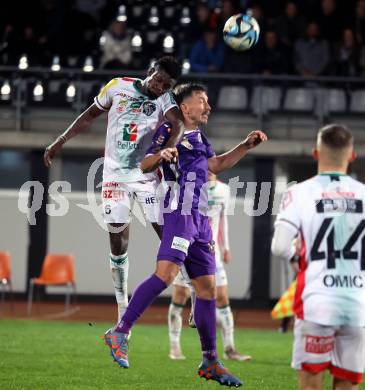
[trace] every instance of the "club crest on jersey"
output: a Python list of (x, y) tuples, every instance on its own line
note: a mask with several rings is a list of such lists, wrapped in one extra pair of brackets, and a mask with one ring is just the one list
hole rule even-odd
[(142, 106), (142, 112), (147, 116), (151, 116), (156, 109), (156, 105), (150, 101), (145, 101)]
[(189, 142), (187, 138), (185, 138), (181, 141), (181, 145), (185, 147), (190, 150), (192, 150), (193, 149), (193, 145)]

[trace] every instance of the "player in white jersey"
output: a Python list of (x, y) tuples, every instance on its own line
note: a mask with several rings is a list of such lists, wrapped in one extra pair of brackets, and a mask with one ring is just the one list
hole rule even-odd
[[(224, 358), (238, 361), (251, 360), (250, 356), (241, 354), (235, 349), (234, 340), (234, 322), (228, 294), (228, 283), (226, 271), (224, 267), (231, 259), (231, 254), (229, 249), (228, 228), (228, 220), (226, 212), (230, 198), (230, 189), (228, 185), (218, 180), (215, 174), (209, 172), (208, 178), (209, 180), (208, 201), (209, 209), (208, 214), (212, 230), (215, 246), (217, 303), (216, 311), (217, 323), (220, 327), (221, 331), (224, 349)], [(174, 279), (171, 304), (169, 306), (168, 319), (170, 346), (170, 358), (174, 360), (185, 359), (185, 357), (182, 353), (180, 343), (180, 339), (182, 327), (182, 311), (190, 295), (190, 290), (187, 280), (188, 277), (179, 272), (178, 276)]]
[(158, 220), (158, 207), (155, 192), (159, 179), (155, 173), (143, 174), (139, 167), (147, 149), (150, 145), (154, 131), (162, 122), (166, 120), (172, 124), (172, 138), (167, 146), (175, 146), (183, 133), (183, 125), (180, 112), (174, 100), (170, 91), (181, 74), (181, 67), (173, 57), (162, 57), (153, 64), (144, 80), (124, 77), (112, 79), (95, 98), (94, 103), (81, 114), (58, 139), (45, 150), (44, 160), (46, 165), (50, 166), (52, 159), (61, 149), (66, 141), (89, 128), (93, 121), (104, 112), (108, 112), (108, 121), (106, 138), (102, 192), (104, 215), (104, 220), (109, 228), (110, 248), (110, 265), (118, 308), (118, 319), (122, 316), (128, 303), (127, 284), (129, 263), (127, 251), (129, 236), (129, 224), (134, 200), (140, 203), (146, 217), (152, 224), (156, 232), (160, 235)]
[(321, 389), (323, 385), (323, 371), (329, 369), (333, 377), (333, 389), (358, 389), (362, 380), (365, 364), (365, 185), (347, 175), (348, 164), (355, 159), (352, 134), (341, 125), (327, 125), (319, 131), (316, 148), (313, 153), (318, 162), (318, 175), (308, 180), (290, 187), (283, 197), (280, 212), (276, 220), (272, 248), (274, 254), (288, 260), (294, 255), (293, 239), (298, 235), (302, 241), (302, 255), (299, 261), (294, 307), (296, 318), (295, 322), (292, 367), (299, 370), (300, 389)]

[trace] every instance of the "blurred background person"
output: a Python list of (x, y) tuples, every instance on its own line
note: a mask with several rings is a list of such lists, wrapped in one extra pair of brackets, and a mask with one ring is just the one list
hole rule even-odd
[(222, 69), (224, 61), (224, 43), (218, 39), (218, 33), (214, 30), (206, 30), (204, 33), (203, 38), (195, 43), (191, 49), (190, 58), (191, 70), (194, 72), (218, 72)]
[(360, 51), (353, 32), (351, 29), (345, 29), (342, 34), (342, 38), (336, 48), (335, 56), (336, 74), (339, 76), (358, 76), (360, 71), (359, 62)]
[(126, 31), (126, 23), (115, 19), (111, 24), (108, 30), (103, 33), (100, 46), (102, 53), (100, 61), (100, 67), (108, 69), (124, 69), (130, 66), (132, 59), (132, 55), (131, 40)]
[(287, 74), (291, 68), (291, 62), (284, 48), (278, 40), (278, 37), (275, 31), (266, 31), (264, 38), (264, 43), (258, 52), (256, 58), (257, 67), (256, 70), (258, 73), (269, 74)]
[(312, 22), (307, 25), (305, 36), (297, 40), (295, 44), (295, 69), (300, 75), (307, 76), (315, 76), (324, 74), (330, 61), (330, 54), (328, 42), (320, 37), (319, 28), (317, 23)]

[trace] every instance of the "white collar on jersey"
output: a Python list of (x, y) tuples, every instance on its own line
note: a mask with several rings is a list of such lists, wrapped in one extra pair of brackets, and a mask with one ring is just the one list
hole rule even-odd
[(198, 132), (201, 130), (198, 128), (191, 130), (186, 130), (185, 129), (184, 134), (189, 134), (194, 132)]

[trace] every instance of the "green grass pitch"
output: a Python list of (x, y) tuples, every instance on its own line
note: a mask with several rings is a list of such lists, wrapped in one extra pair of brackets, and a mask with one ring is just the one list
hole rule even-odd
[[(88, 323), (9, 320), (0, 320), (0, 390), (43, 389), (121, 389), (125, 390), (212, 389), (224, 388), (215, 382), (199, 378), (196, 373), (200, 359), (198, 335), (194, 329), (184, 328), (182, 335), (182, 347), (187, 359), (183, 361), (171, 361), (168, 357), (168, 335), (166, 326), (155, 326), (139, 325), (134, 328), (130, 344), (130, 360), (131, 368), (127, 370), (120, 369), (112, 360), (101, 338), (108, 324), (95, 324), (91, 327)], [(240, 350), (253, 356), (252, 362), (224, 362), (228, 368), (246, 382), (243, 389), (258, 390), (296, 390), (296, 373), (290, 367), (292, 334), (282, 334), (272, 331), (236, 329), (236, 343)], [(218, 333), (218, 349), (221, 354), (222, 348)], [(326, 377), (326, 388), (330, 388), (330, 380)]]

